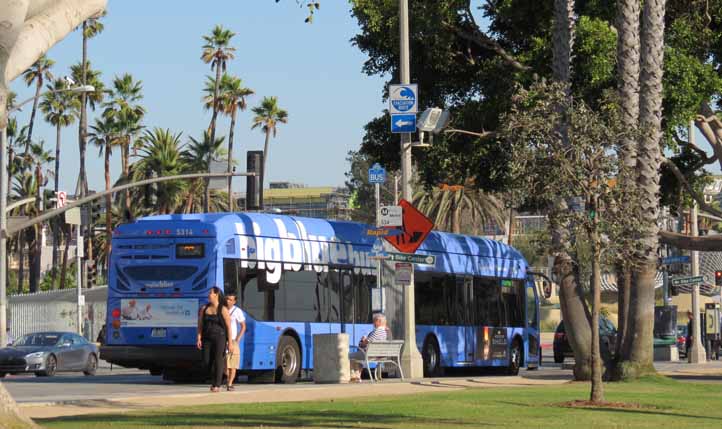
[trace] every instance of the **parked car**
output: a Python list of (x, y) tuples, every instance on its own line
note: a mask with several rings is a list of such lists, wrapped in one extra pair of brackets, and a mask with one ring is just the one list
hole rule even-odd
[[(553, 345), (554, 359), (555, 363), (562, 363), (566, 357), (574, 357), (573, 352), (567, 338), (563, 322), (562, 320), (556, 328)], [(606, 348), (613, 353), (616, 342), (617, 330), (611, 321), (604, 316), (600, 316), (599, 328), (600, 332), (600, 345), (602, 348)]]
[(677, 338), (676, 342), (678, 351), (680, 357), (687, 357), (687, 345), (688, 325), (677, 325)]
[(33, 373), (37, 376), (52, 376), (61, 371), (80, 371), (89, 376), (95, 375), (98, 363), (99, 352), (97, 346), (89, 342), (84, 338), (74, 333), (66, 332), (40, 332), (23, 336), (14, 342), (11, 346), (0, 349), (0, 379), (8, 374)]

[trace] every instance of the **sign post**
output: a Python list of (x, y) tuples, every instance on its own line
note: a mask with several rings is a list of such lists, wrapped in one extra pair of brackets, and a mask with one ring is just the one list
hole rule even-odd
[(80, 227), (82, 223), (81, 209), (78, 206), (65, 212), (65, 220), (68, 225), (75, 225), (76, 235), (76, 274), (77, 296), (77, 334), (83, 336), (82, 328), (83, 324), (83, 312), (84, 298), (82, 295), (82, 267), (83, 247), (84, 245)]
[[(374, 184), (375, 190), (375, 205), (376, 223), (377, 229), (380, 225), (380, 185), (386, 182), (386, 170), (378, 163), (374, 163), (368, 171), (368, 180), (370, 184)], [(382, 288), (381, 274), (382, 268), (382, 258), (377, 258), (377, 270), (376, 275), (377, 279), (377, 288), (380, 292)], [(374, 250), (378, 250), (383, 253), (382, 243), (378, 239), (374, 246)], [(381, 292), (381, 310), (384, 308), (383, 297), (383, 293)], [(382, 249), (376, 249), (377, 245), (378, 244)]]

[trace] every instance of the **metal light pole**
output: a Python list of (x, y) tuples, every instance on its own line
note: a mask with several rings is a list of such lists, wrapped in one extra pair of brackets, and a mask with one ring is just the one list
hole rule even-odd
[[(413, 274), (409, 286), (403, 286), (404, 294), (404, 346), (401, 358), (403, 370), (407, 377), (414, 378), (423, 377), (423, 360), (416, 346), (415, 313), (415, 302), (414, 281)], [(400, 44), (400, 84), (410, 84), (409, 35), (408, 0), (399, 0)], [(410, 180), (412, 166), (411, 157), (411, 134), (401, 134), (401, 176), (402, 198), (408, 201), (412, 200), (412, 191)]]
[[(699, 301), (700, 297), (699, 290), (699, 283), (693, 284), (692, 301), (692, 311), (693, 317), (692, 322), (693, 326), (692, 339), (692, 343), (688, 359), (689, 363), (706, 363), (706, 354), (703, 346), (701, 340)], [(691, 232), (691, 236), (698, 236), (698, 203), (695, 201), (690, 214)], [(691, 251), (692, 272), (692, 276), (699, 276), (699, 251)], [(694, 144), (694, 133), (695, 129), (694, 122), (690, 120), (689, 131), (690, 144)]]

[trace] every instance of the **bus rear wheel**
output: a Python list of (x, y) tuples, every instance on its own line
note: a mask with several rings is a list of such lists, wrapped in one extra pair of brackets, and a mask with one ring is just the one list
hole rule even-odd
[(424, 377), (437, 377), (442, 375), (440, 353), (438, 343), (434, 337), (430, 336), (425, 340), (422, 351)]
[(296, 340), (290, 336), (285, 335), (280, 338), (277, 350), (276, 359), (276, 383), (293, 384), (298, 380), (301, 368), (301, 359), (300, 348)]

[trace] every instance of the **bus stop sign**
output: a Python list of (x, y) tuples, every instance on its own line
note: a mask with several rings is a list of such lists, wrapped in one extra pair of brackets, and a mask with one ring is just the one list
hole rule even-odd
[(403, 232), (402, 234), (390, 237), (383, 238), (402, 253), (415, 253), (418, 248), (432, 230), (434, 225), (432, 221), (415, 208), (412, 204), (403, 199), (398, 202), (403, 211), (402, 220), (403, 224), (400, 228)]

